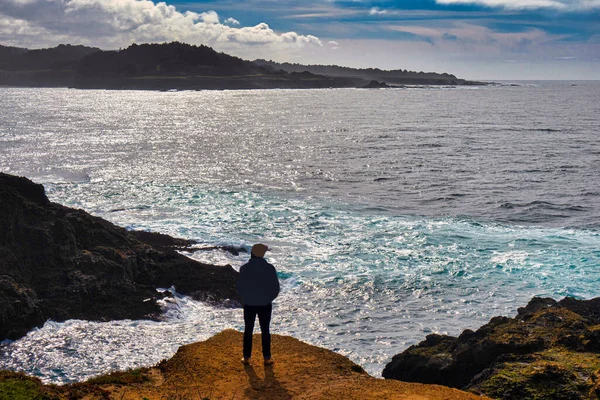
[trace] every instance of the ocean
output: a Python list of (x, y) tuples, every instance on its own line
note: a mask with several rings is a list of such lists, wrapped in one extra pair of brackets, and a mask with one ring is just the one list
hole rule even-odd
[[(168, 92), (0, 88), (0, 171), (25, 176), (44, 185), (51, 201), (82, 209), (127, 228), (149, 230), (196, 240), (203, 245), (233, 245), (248, 248), (261, 241), (273, 248), (266, 256), (277, 268), (283, 291), (274, 306), (272, 333), (289, 335), (347, 356), (378, 378), (391, 357), (433, 333), (457, 335), (465, 329), (476, 329), (497, 315), (512, 316), (534, 296), (592, 298), (600, 295), (600, 82), (519, 82), (480, 87), (417, 87), (373, 90), (353, 89)], [(112, 370), (149, 366), (172, 356), (180, 345), (205, 339), (225, 328), (243, 329), (242, 310), (207, 305), (178, 294), (174, 287), (175, 299), (164, 303), (165, 315), (163, 321), (49, 322), (19, 340), (0, 344), (0, 368), (19, 370), (58, 384), (83, 380)], [(188, 254), (201, 261), (239, 268), (249, 257), (217, 251)]]

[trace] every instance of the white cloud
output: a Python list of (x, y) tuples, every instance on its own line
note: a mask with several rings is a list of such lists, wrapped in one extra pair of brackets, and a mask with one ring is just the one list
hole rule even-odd
[(444, 36), (445, 31), (439, 28), (433, 28), (414, 25), (393, 25), (388, 28), (393, 31), (410, 33), (415, 35), (424, 37), (429, 38), (440, 38)]
[(230, 17), (223, 21), (227, 24), (234, 25), (239, 25), (240, 23), (239, 21), (231, 17)]
[(383, 10), (378, 7), (373, 7), (369, 10), (369, 14), (372, 15), (379, 15), (386, 14), (387, 12), (387, 10)]
[(155, 2), (148, 0), (0, 0), (0, 43), (19, 46), (34, 47), (52, 46), (61, 43), (84, 44), (107, 48), (127, 46), (133, 42), (166, 42), (175, 40), (193, 44), (203, 44), (214, 47), (220, 51), (243, 52), (249, 47), (264, 53), (289, 51), (307, 46), (323, 46), (317, 37), (310, 35), (303, 35), (293, 32), (277, 33), (264, 22), (252, 27), (232, 27), (224, 23), (235, 25), (240, 22), (230, 18), (221, 23), (219, 16), (214, 10), (201, 13), (191, 12), (180, 12), (175, 7), (162, 2)]
[(199, 14), (202, 21), (203, 22), (207, 24), (219, 24), (219, 19), (218, 14), (214, 11), (210, 11)]
[(281, 44), (302, 46), (312, 44), (321, 46), (322, 44), (317, 37), (310, 35), (303, 36), (294, 32), (290, 32), (279, 34), (275, 33), (266, 23), (261, 23), (255, 26), (239, 28), (234, 29), (230, 28), (220, 33), (216, 39), (216, 43), (232, 44), (235, 43), (250, 45), (256, 45)]
[(496, 7), (515, 10), (526, 9), (553, 9), (569, 11), (570, 10), (583, 10), (596, 8), (600, 8), (600, 0), (436, 0), (436, 4), (473, 4), (491, 7)]
[(600, 8), (600, 0), (582, 0), (581, 3), (582, 8), (589, 9), (596, 8)]
[(338, 46), (340, 44), (336, 41), (335, 41), (331, 40), (333, 41), (328, 41), (327, 43), (334, 46)]
[[(439, 44), (422, 41), (367, 39), (351, 40), (351, 45), (345, 45), (337, 51), (331, 51), (330, 47), (315, 48), (313, 57), (292, 58), (286, 57), (285, 61), (313, 64), (336, 64), (363, 68), (376, 67), (384, 69), (405, 69), (419, 71), (449, 72), (460, 78), (479, 80), (512, 79), (600, 79), (600, 70), (598, 62), (600, 58), (600, 44), (580, 44), (566, 43), (557, 47), (552, 43), (546, 43), (524, 52), (514, 52), (509, 48), (499, 48), (487, 43), (473, 43), (465, 45), (459, 41), (446, 41)], [(554, 60), (555, 56), (576, 56), (573, 61)]]
[(388, 29), (400, 32), (405, 32), (420, 36), (437, 45), (446, 48), (450, 46), (458, 46), (475, 49), (482, 45), (486, 45), (488, 53), (493, 49), (519, 51), (531, 47), (545, 45), (567, 37), (566, 35), (555, 35), (549, 34), (543, 30), (534, 28), (519, 32), (499, 32), (483, 26), (459, 22), (447, 27), (430, 27), (414, 25), (389, 25)]

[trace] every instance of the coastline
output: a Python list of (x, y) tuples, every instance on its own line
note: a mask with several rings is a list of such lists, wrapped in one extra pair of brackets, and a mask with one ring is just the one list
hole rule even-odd
[[(97, 217), (50, 202), (45, 195), (43, 186), (23, 178), (0, 173), (0, 201), (5, 214), (3, 231), (8, 233), (0, 244), (4, 262), (0, 264), (3, 338), (18, 338), (48, 318), (63, 320), (75, 318), (94, 320), (161, 318), (153, 308), (160, 297), (155, 290), (158, 285), (176, 282), (178, 289), (196, 299), (223, 306), (236, 306), (233, 288), (236, 272), (230, 267), (207, 266), (177, 254), (176, 250), (194, 250), (192, 242), (158, 233), (127, 231)], [(546, 398), (586, 398), (600, 395), (600, 298), (585, 300), (566, 298), (559, 302), (549, 299), (535, 298), (513, 318), (496, 317), (476, 331), (466, 330), (458, 337), (430, 335), (422, 342), (395, 356), (382, 373), (388, 382), (409, 381), (426, 385), (411, 388), (410, 397), (423, 390), (433, 399), (440, 393), (452, 393), (429, 385), (441, 385), (499, 399), (508, 391), (513, 399)], [(82, 384), (67, 385), (60, 390), (20, 374), (2, 372), (0, 386), (18, 383), (58, 398), (74, 388), (95, 393), (115, 392), (120, 395), (131, 390), (130, 383), (121, 380), (133, 379), (136, 386), (132, 392), (139, 396), (144, 385), (157, 386), (152, 367), (136, 371), (105, 375)], [(389, 398), (405, 398), (407, 383), (388, 387), (345, 358), (327, 350), (303, 344), (310, 347), (289, 356), (288, 368), (306, 352), (329, 352), (349, 363), (352, 379), (343, 374), (328, 378), (344, 382), (305, 398), (326, 398), (343, 392), (351, 398), (366, 398), (373, 393), (392, 393)], [(300, 380), (313, 382), (312, 367), (308, 365), (291, 378), (289, 385)], [(241, 334), (235, 331), (223, 331), (216, 338), (228, 337), (228, 351), (235, 347), (234, 338)], [(204, 280), (194, 273), (208, 268), (210, 281), (201, 288), (193, 283)], [(29, 270), (29, 274), (45, 276), (43, 281), (59, 285), (43, 287), (22, 271)], [(281, 347), (280, 355), (300, 341), (281, 337), (286, 344)], [(108, 281), (124, 278), (127, 287), (106, 285)], [(226, 382), (237, 381), (230, 371), (220, 375)], [(264, 380), (251, 381), (248, 390), (257, 395), (254, 383), (264, 384)], [(144, 395), (164, 396), (162, 389), (155, 393), (146, 387)], [(83, 314), (80, 303), (91, 304), (86, 296), (93, 298), (96, 307), (86, 306)], [(237, 359), (233, 353), (221, 362), (226, 365)], [(223, 248), (231, 253), (244, 252), (243, 248)], [(127, 315), (119, 306), (127, 302)], [(277, 398), (271, 392), (263, 398)], [(122, 290), (128, 291), (128, 298), (124, 299)], [(215, 387), (212, 380), (206, 387)], [(303, 398), (300, 392), (293, 398)], [(155, 297), (146, 298), (151, 291)], [(559, 380), (559, 388), (552, 383)]]
[(0, 45), (0, 85), (6, 84), (24, 87), (60, 87), (88, 89), (139, 90), (161, 90), (292, 89), (341, 88), (399, 88), (405, 85), (484, 85), (488, 83), (469, 81), (447, 73), (421, 72), (401, 70), (357, 69), (333, 66), (279, 64), (261, 60), (249, 61), (223, 53), (219, 53), (205, 45), (195, 46), (177, 42), (161, 44), (133, 44), (127, 48), (117, 51), (109, 51), (78, 45), (60, 45), (54, 48), (34, 50), (15, 48)]
[(0, 173), (0, 231), (4, 232), (0, 240), (0, 327), (0, 340), (18, 338), (50, 319), (58, 322), (73, 319), (100, 321), (126, 319), (160, 319), (161, 309), (158, 303), (168, 292), (159, 293), (155, 288), (176, 286), (179, 292), (196, 299), (228, 307), (239, 307), (235, 285), (238, 273), (230, 266), (218, 266), (200, 263), (182, 255), (175, 251), (190, 245), (189, 241), (172, 238), (166, 235), (129, 231), (84, 211), (66, 207), (49, 201), (42, 185), (36, 184), (26, 178)]
[(167, 398), (188, 399), (258, 399), (273, 400), (296, 399), (323, 399), (342, 398), (347, 400), (406, 399), (439, 400), (473, 400), (487, 398), (438, 385), (428, 385), (372, 378), (359, 366), (341, 355), (322, 348), (310, 345), (288, 336), (272, 335), (272, 348), (276, 363), (271, 367), (263, 366), (260, 357), (260, 335), (254, 335), (255, 355), (249, 366), (242, 366), (240, 359), (243, 333), (228, 329), (204, 341), (180, 347), (173, 357), (152, 367), (123, 372), (116, 372), (96, 377), (85, 382), (62, 386), (43, 385), (37, 380), (20, 374), (0, 372), (0, 393), (10, 387), (15, 395), (21, 393), (28, 395), (59, 399), (74, 398), (99, 399), (145, 399), (154, 400)]

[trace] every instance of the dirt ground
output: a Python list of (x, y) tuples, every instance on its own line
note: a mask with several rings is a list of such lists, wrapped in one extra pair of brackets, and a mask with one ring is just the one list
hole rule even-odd
[(103, 390), (111, 399), (134, 400), (178, 400), (182, 399), (209, 400), (263, 399), (267, 400), (308, 399), (368, 400), (373, 399), (457, 400), (482, 399), (482, 397), (447, 387), (378, 379), (369, 376), (360, 367), (344, 357), (328, 350), (309, 345), (291, 337), (272, 335), (272, 351), (275, 364), (271, 366), (264, 366), (261, 354), (260, 335), (255, 335), (253, 354), (250, 365), (245, 366), (241, 363), (242, 345), (242, 333), (234, 330), (226, 330), (203, 342), (182, 346), (172, 358), (144, 372), (144, 382), (124, 385), (101, 385)]

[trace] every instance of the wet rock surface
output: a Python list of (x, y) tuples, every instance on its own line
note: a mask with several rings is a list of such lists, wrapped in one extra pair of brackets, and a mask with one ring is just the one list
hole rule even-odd
[(597, 378), (600, 373), (600, 298), (585, 300), (566, 298), (558, 302), (549, 298), (533, 298), (527, 306), (519, 309), (516, 318), (496, 317), (476, 331), (466, 330), (458, 337), (435, 335), (428, 335), (424, 341), (395, 356), (383, 371), (383, 378), (414, 382), (441, 384), (496, 398), (517, 399), (600, 399), (600, 392)]
[(49, 319), (62, 322), (67, 319), (98, 320), (160, 318), (161, 309), (157, 302), (163, 295), (156, 291), (157, 287), (175, 287), (178, 292), (200, 300), (229, 305), (237, 305), (235, 286), (237, 272), (229, 266), (217, 266), (200, 263), (177, 253), (176, 249), (190, 245), (189, 241), (172, 238), (167, 235), (131, 232), (85, 212), (50, 202), (46, 196), (42, 185), (36, 184), (25, 178), (0, 173), (0, 339), (17, 339)]

